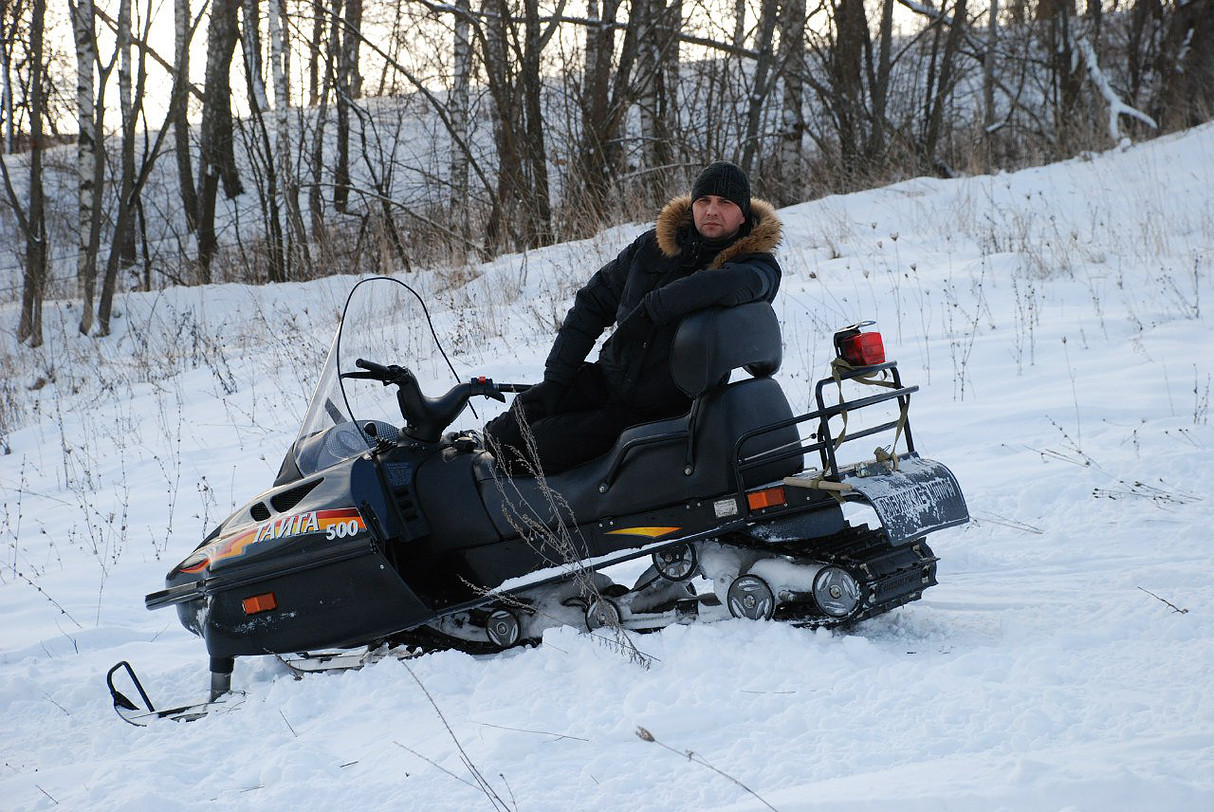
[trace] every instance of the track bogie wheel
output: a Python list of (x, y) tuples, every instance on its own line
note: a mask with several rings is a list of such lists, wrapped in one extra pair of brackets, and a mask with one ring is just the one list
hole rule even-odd
[(691, 544), (681, 543), (654, 552), (652, 556), (653, 565), (658, 574), (665, 580), (677, 582), (689, 579), (696, 573), (698, 566), (698, 560), (695, 549)]
[(586, 611), (586, 623), (589, 630), (594, 631), (606, 627), (619, 627), (621, 620), (621, 613), (619, 607), (613, 600), (604, 597), (592, 600)]
[(508, 609), (500, 608), (490, 613), (485, 625), (486, 635), (490, 643), (501, 649), (509, 648), (518, 642), (521, 630), (519, 621), (515, 613)]
[(753, 575), (744, 575), (737, 578), (730, 584), (727, 594), (727, 606), (733, 617), (755, 620), (769, 620), (773, 616), (776, 602), (772, 590), (763, 579)]

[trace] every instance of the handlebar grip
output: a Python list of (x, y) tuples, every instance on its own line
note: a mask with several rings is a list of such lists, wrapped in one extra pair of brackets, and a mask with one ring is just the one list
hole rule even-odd
[(356, 367), (380, 374), (387, 374), (389, 371), (388, 367), (382, 365), (359, 357), (355, 362)]

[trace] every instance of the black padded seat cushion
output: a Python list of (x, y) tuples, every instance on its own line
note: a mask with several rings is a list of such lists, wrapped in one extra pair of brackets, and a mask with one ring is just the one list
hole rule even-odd
[(764, 301), (727, 308), (710, 308), (688, 315), (681, 323), (672, 347), (671, 370), (675, 383), (683, 393), (693, 398), (724, 382), (734, 369), (745, 368), (755, 377), (768, 377), (778, 370), (782, 359), (782, 343), (779, 323), (771, 306)]

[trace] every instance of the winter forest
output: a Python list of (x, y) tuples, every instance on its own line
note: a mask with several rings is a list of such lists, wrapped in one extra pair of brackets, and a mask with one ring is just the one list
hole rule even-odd
[(228, 281), (256, 283), (316, 278), (338, 270), (378, 271), (437, 263), (451, 267), (590, 235), (609, 226), (646, 219), (654, 206), (685, 189), (690, 175), (711, 159), (731, 159), (751, 173), (757, 193), (779, 206), (923, 175), (946, 177), (1011, 170), (1150, 137), (1205, 121), (1214, 107), (1214, 4), (1208, 0), (945, 2), (902, 0), (589, 0), (584, 3), (529, 0), (356, 0), (70, 1), (3, 0), (0, 27), (2, 178), (0, 217), (8, 300), (21, 299), (18, 340), (42, 343), (41, 303), (49, 297), (77, 299), (82, 334), (108, 335), (116, 292)]

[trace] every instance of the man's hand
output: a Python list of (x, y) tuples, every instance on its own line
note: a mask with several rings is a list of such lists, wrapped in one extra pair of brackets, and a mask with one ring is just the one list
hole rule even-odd
[(520, 394), (516, 398), (533, 417), (542, 417), (551, 415), (556, 413), (557, 407), (567, 390), (567, 385), (551, 379), (547, 379), (532, 386)]

